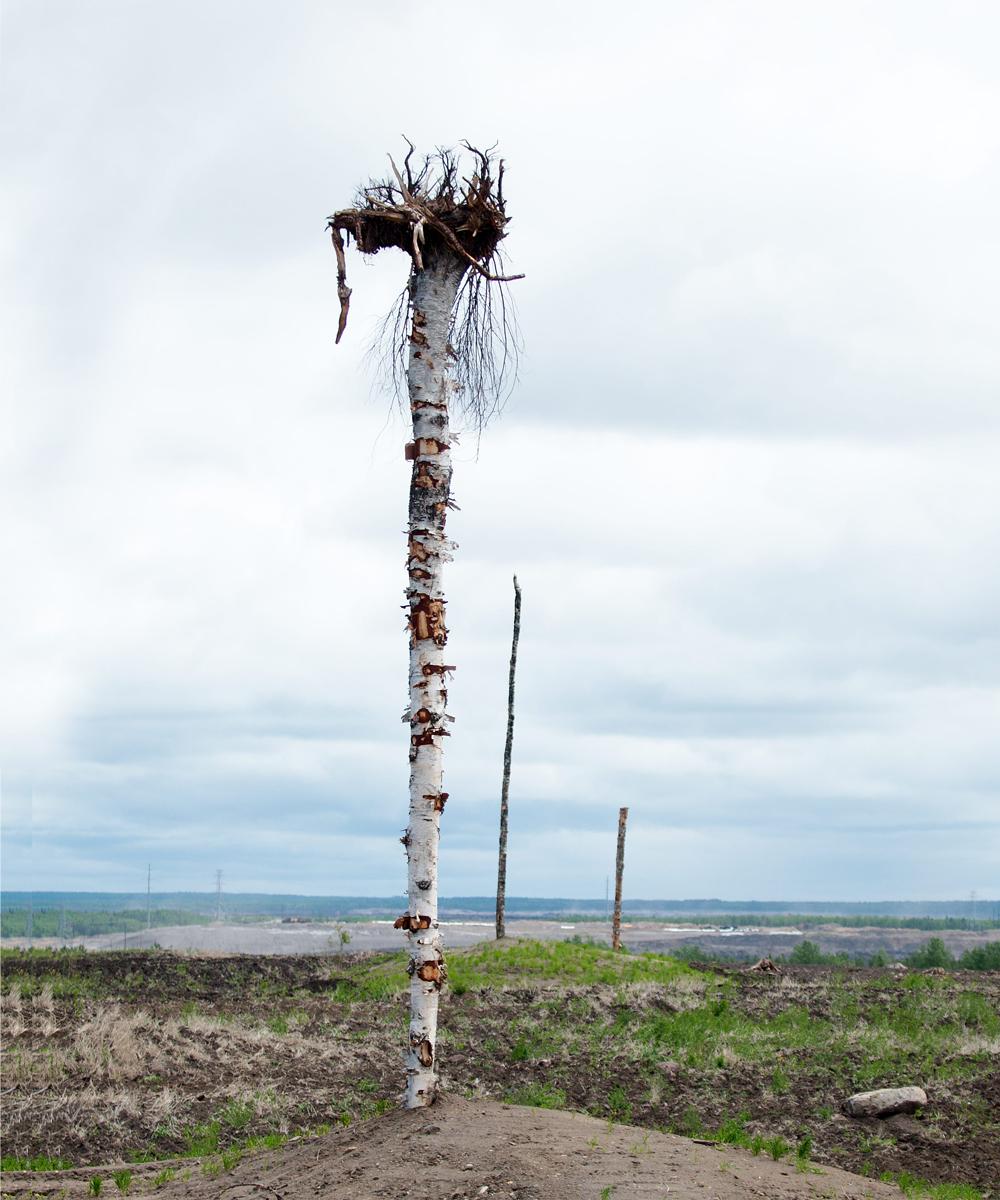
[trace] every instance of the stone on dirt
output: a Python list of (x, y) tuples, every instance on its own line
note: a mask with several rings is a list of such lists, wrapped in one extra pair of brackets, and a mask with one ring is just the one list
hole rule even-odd
[(900, 1113), (912, 1112), (927, 1105), (927, 1097), (925, 1091), (916, 1085), (904, 1087), (880, 1089), (856, 1094), (846, 1100), (844, 1107), (848, 1115), (854, 1117), (882, 1117)]

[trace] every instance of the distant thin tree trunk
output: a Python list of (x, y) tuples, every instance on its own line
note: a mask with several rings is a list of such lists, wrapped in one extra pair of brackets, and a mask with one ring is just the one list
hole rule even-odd
[(620, 949), (621, 916), (622, 902), (622, 885), (624, 865), (624, 855), (628, 807), (621, 807), (619, 813), (616, 864), (616, 880), (612, 929), (612, 948), (616, 950)]
[(496, 939), (502, 939), (505, 935), (505, 910), (506, 864), (508, 830), (509, 788), (514, 722), (515, 678), (520, 625), (521, 591), (515, 574), (513, 582), (515, 592), (512, 645), (509, 668), (508, 715), (503, 767), (500, 816), (498, 874), (496, 908)]

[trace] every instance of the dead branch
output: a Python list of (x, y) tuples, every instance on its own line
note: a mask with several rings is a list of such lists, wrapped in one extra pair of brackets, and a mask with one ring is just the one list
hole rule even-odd
[(337, 260), (337, 267), (338, 283), (337, 288), (340, 305), (340, 313), (335, 344), (339, 344), (346, 327), (352, 289), (346, 284), (346, 265), (343, 241), (339, 229), (331, 229), (331, 235)]

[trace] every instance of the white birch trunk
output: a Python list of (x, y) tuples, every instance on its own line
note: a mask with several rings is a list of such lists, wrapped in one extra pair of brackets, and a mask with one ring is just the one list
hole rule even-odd
[(438, 847), (440, 816), (448, 795), (443, 790), (443, 741), (447, 734), (447, 682), (445, 606), (442, 570), (453, 546), (444, 535), (451, 477), (449, 410), (451, 361), (448, 340), (451, 315), (466, 264), (440, 252), (415, 273), (408, 369), (408, 384), (414, 439), (406, 448), (412, 467), (409, 505), (407, 606), (409, 614), (410, 646), (409, 684), (410, 768), (409, 824), (404, 840), (408, 858), (408, 914), (398, 922), (407, 929), (410, 943), (411, 1013), (407, 1059), (406, 1107), (413, 1108), (433, 1103), (436, 1084), (436, 1040), (439, 994), (446, 975), (438, 919)]

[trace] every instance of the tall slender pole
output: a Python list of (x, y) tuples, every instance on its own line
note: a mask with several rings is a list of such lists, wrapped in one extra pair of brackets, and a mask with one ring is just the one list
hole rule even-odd
[(620, 949), (621, 916), (622, 902), (622, 885), (624, 865), (624, 855), (628, 807), (620, 807), (619, 812), (616, 863), (616, 878), (612, 932), (612, 949), (616, 950)]
[(496, 900), (496, 939), (502, 939), (505, 935), (505, 902), (507, 845), (508, 833), (509, 789), (514, 723), (515, 678), (520, 625), (521, 593), (516, 574), (513, 578), (514, 596), (514, 609), (512, 643), (509, 667), (508, 713), (501, 796), (497, 893)]

